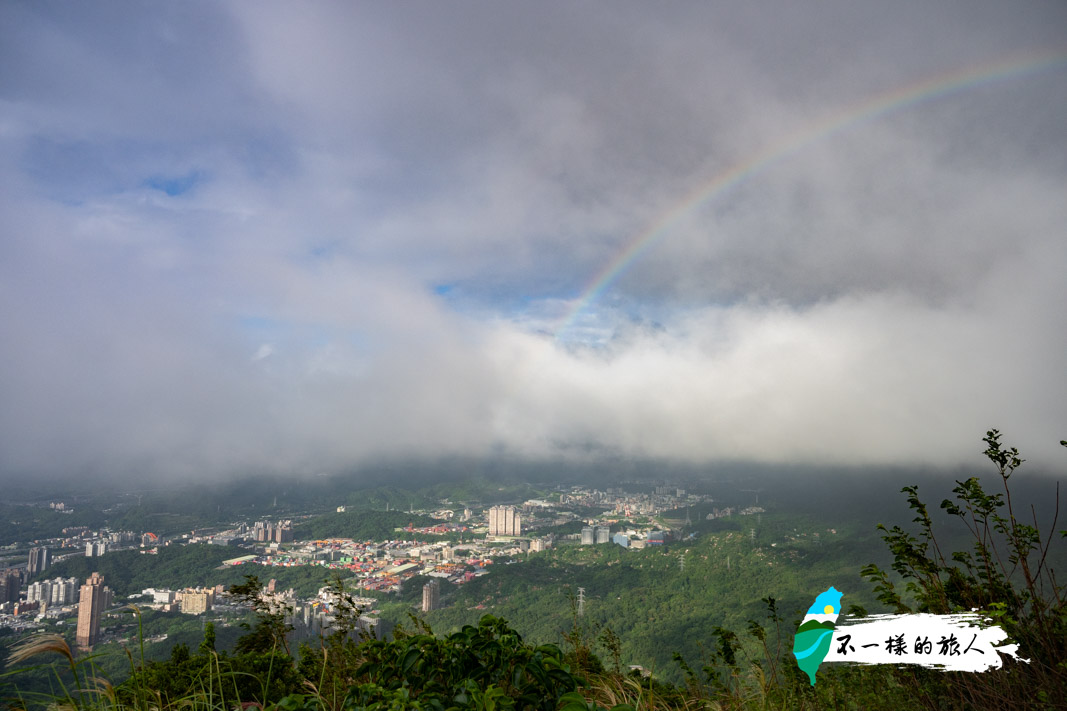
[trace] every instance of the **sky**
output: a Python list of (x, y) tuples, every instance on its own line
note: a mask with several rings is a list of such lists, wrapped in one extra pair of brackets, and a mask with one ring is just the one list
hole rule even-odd
[(827, 466), (953, 466), (980, 463), (984, 431), (996, 426), (1035, 466), (1063, 470), (1067, 414), (1067, 6), (1057, 1), (744, 2), (64, 3), (9, 0), (0, 9), (0, 480), (122, 476), (193, 479), (257, 473), (309, 475), (346, 471), (383, 458), (498, 457), (592, 461), (600, 457)]

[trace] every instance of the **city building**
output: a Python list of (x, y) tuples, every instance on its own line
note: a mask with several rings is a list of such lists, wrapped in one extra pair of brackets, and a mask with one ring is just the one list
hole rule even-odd
[(283, 543), (292, 542), (294, 539), (294, 532), (290, 521), (280, 521), (274, 528), (272, 540), (277, 543)]
[(424, 584), (422, 591), (422, 612), (428, 612), (439, 608), (440, 581), (437, 578)]
[(581, 532), (581, 545), (589, 545), (608, 543), (611, 539), (609, 526), (601, 526), (584, 526)]
[(109, 542), (115, 546), (122, 546), (131, 545), (136, 539), (135, 534), (131, 531), (121, 531), (117, 532), (113, 532), (108, 535)]
[(489, 535), (494, 536), (517, 536), (521, 535), (521, 518), (515, 506), (495, 506), (490, 508), (488, 513), (489, 531)]
[(29, 614), (40, 610), (41, 603), (35, 601), (33, 602), (28, 602), (23, 601), (13, 605), (12, 614), (16, 616)]
[(27, 570), (27, 576), (32, 577), (42, 572), (48, 568), (50, 563), (49, 550), (47, 547), (32, 547), (29, 551)]
[(253, 537), (256, 542), (262, 542), (285, 543), (294, 541), (294, 534), (290, 520), (275, 522), (258, 521), (254, 524), (253, 531)]
[(190, 588), (181, 593), (180, 608), (181, 613), (186, 614), (202, 614), (212, 609), (215, 597), (215, 592), (214, 588), (198, 588), (194, 589)]
[(101, 539), (87, 542), (86, 547), (85, 556), (88, 558), (99, 557), (108, 552), (108, 541)]
[(152, 598), (152, 604), (163, 605), (168, 605), (174, 603), (176, 599), (176, 593), (168, 589), (147, 588), (142, 591), (142, 596), (148, 596)]
[(76, 578), (66, 578), (57, 577), (51, 580), (37, 581), (27, 586), (26, 602), (39, 602), (46, 605), (66, 605), (75, 603), (78, 599), (78, 583)]
[(11, 568), (0, 572), (0, 604), (9, 602), (14, 603), (18, 602), (21, 585), (21, 577), (18, 570)]
[(104, 579), (98, 572), (94, 572), (80, 588), (80, 598), (76, 638), (77, 646), (84, 649), (91, 648), (97, 641), (99, 634), (99, 624), (101, 612), (109, 601), (110, 595), (110, 590), (104, 586)]
[(47, 602), (50, 598), (51, 592), (51, 581), (37, 581), (27, 586), (26, 597), (26, 602), (39, 602), (43, 600)]

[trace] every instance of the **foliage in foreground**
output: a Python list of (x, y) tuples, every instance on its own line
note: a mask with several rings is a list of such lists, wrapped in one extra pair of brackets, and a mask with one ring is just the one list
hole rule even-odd
[[(183, 645), (176, 646), (169, 661), (135, 664), (130, 679), (116, 688), (95, 676), (93, 657), (76, 658), (61, 637), (33, 636), (11, 655), (16, 662), (37, 654), (58, 653), (66, 660), (67, 676), (56, 675), (57, 691), (44, 698), (16, 698), (8, 703), (16, 709), (36, 705), (100, 711), (142, 711), (187, 708), (218, 711), (255, 706), (274, 711), (355, 711), (359, 709), (519, 709), (591, 711), (602, 708), (626, 709), (911, 708), (1067, 708), (1067, 603), (1048, 563), (1051, 545), (1067, 534), (1049, 538), (1019, 516), (1008, 481), (1023, 461), (1016, 449), (1001, 446), (999, 431), (990, 430), (985, 437), (985, 456), (996, 466), (1004, 493), (988, 493), (976, 478), (957, 483), (955, 500), (943, 500), (941, 509), (965, 523), (973, 539), (972, 550), (943, 554), (932, 519), (915, 486), (903, 488), (918, 532), (879, 526), (892, 554), (895, 577), (871, 564), (863, 570), (882, 602), (897, 612), (947, 613), (977, 609), (995, 619), (1031, 660), (982, 674), (946, 673), (911, 667), (824, 666), (814, 687), (801, 675), (788, 651), (792, 646), (793, 624), (785, 624), (775, 598), (765, 598), (766, 620), (750, 620), (745, 634), (718, 627), (713, 630), (714, 644), (697, 664), (675, 655), (687, 683), (679, 688), (620, 669), (620, 639), (609, 629), (586, 626), (576, 612), (565, 646), (528, 644), (504, 620), (490, 616), (441, 638), (416, 619), (414, 631), (399, 630), (391, 641), (357, 638), (358, 609), (339, 581), (334, 582), (336, 625), (316, 648), (303, 644), (296, 664), (289, 654), (285, 611), (270, 606), (254, 577), (233, 591), (256, 611), (258, 619), (232, 655), (215, 652), (211, 628), (195, 654)], [(612, 667), (607, 669), (593, 650), (599, 645)]]
[[(943, 554), (927, 506), (919, 499), (917, 487), (903, 488), (919, 529), (914, 535), (899, 527), (879, 526), (894, 557), (893, 568), (906, 582), (905, 595), (914, 602), (905, 601), (885, 572), (870, 564), (862, 572), (874, 585), (881, 601), (899, 613), (924, 612), (939, 614), (977, 610), (994, 619), (1017, 644), (1029, 663), (1011, 662), (1002, 669), (981, 674), (941, 673), (924, 670), (897, 673), (927, 708), (942, 708), (944, 698), (964, 708), (1067, 708), (1067, 596), (1048, 563), (1051, 544), (1067, 536), (1067, 530), (1043, 536), (1031, 506), (1028, 520), (1013, 500), (1008, 480), (1024, 461), (1015, 447), (1002, 446), (1000, 432), (994, 429), (986, 432), (984, 453), (997, 469), (1003, 493), (988, 493), (976, 477), (957, 482), (955, 501), (947, 499), (941, 502), (941, 509), (963, 522), (973, 541), (972, 550)], [(1058, 519), (1058, 486), (1055, 511)]]

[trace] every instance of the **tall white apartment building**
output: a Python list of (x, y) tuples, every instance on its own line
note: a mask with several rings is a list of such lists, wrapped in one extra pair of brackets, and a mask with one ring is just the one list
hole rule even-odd
[(65, 579), (58, 577), (51, 580), (37, 581), (27, 587), (27, 602), (39, 602), (51, 605), (60, 605), (71, 604), (78, 601), (79, 586), (76, 578), (69, 578)]
[(489, 509), (488, 517), (489, 527), (489, 535), (513, 536), (517, 536), (521, 535), (521, 524), (520, 515), (514, 506), (494, 506)]

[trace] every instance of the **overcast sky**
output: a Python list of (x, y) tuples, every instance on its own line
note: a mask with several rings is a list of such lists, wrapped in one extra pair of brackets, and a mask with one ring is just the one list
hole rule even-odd
[(497, 456), (590, 458), (603, 454), (709, 462), (725, 460), (819, 464), (977, 464), (984, 430), (999, 426), (1035, 465), (1063, 468), (1067, 413), (1067, 6), (1060, 2), (750, 2), (56, 3), (11, 1), (0, 3), (0, 477), (337, 472), (380, 457)]

